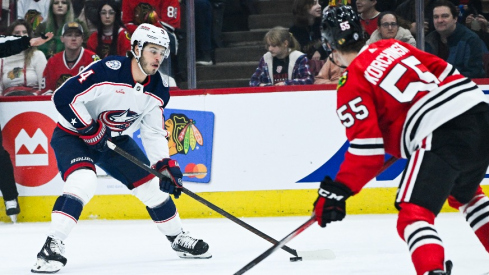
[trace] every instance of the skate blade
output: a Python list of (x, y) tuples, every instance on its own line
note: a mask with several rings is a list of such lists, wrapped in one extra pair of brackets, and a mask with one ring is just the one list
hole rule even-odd
[(9, 216), (12, 221), (12, 223), (17, 223), (17, 219), (18, 215), (11, 215)]
[(31, 270), (32, 273), (45, 273), (49, 274), (56, 273), (65, 265), (63, 263), (56, 261), (46, 261), (43, 259), (39, 259), (39, 257)]
[(177, 252), (177, 254), (180, 258), (187, 259), (208, 259), (212, 257), (212, 254), (208, 252), (206, 252), (202, 254), (198, 255), (194, 255), (189, 253), (183, 252)]

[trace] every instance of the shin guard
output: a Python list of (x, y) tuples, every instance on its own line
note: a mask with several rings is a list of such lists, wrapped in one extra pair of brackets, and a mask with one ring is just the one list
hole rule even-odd
[(450, 205), (455, 208), (458, 208), (462, 213), (473, 230), (475, 234), (488, 253), (489, 251), (489, 198), (484, 194), (480, 188), (479, 188), (475, 195), (469, 203), (462, 205), (459, 203), (452, 197), (449, 198)]
[(407, 243), (411, 255), (412, 261), (418, 275), (422, 275), (431, 270), (444, 270), (444, 251), (443, 244), (434, 226), (435, 215), (427, 209), (411, 203), (402, 203), (398, 218), (397, 226), (398, 234)]
[(83, 203), (78, 199), (74, 197), (66, 195), (59, 196), (55, 203), (51, 216), (52, 221), (49, 229), (48, 236), (52, 236), (57, 239), (63, 240), (64, 241), (76, 224), (79, 218), (83, 208)]
[(182, 231), (182, 227), (180, 218), (178, 212), (174, 203), (171, 197), (168, 197), (168, 199), (160, 205), (153, 208), (146, 207), (150, 216), (157, 225), (158, 229), (163, 233), (168, 236), (173, 236), (177, 235)]

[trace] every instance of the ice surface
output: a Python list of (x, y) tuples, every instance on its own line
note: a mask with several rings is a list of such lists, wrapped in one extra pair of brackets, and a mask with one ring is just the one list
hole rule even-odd
[[(214, 258), (207, 260), (179, 259), (171, 249), (169, 243), (150, 220), (121, 221), (81, 220), (65, 242), (68, 264), (57, 274), (104, 274), (163, 274), (180, 275), (193, 274), (208, 275), (233, 274), (271, 246), (270, 243), (229, 220), (224, 219), (183, 219), (184, 229), (190, 231), (193, 236), (203, 238), (210, 246)], [(300, 251), (304, 250), (331, 249), (336, 253), (336, 259), (332, 260), (293, 262), (288, 261), (291, 255), (283, 250), (278, 251), (244, 274), (291, 275), (327, 274), (338, 275), (356, 274), (369, 275), (415, 274), (406, 245), (400, 239), (395, 228), (396, 222), (396, 215), (350, 215), (342, 222), (333, 224), (323, 229), (315, 224), (291, 241), (287, 246)], [(468, 225), (459, 213), (444, 213), (438, 217), (436, 225), (446, 247), (446, 256), (454, 262), (453, 275), (481, 275), (489, 270), (489, 256), (478, 241)], [(31, 274), (30, 269), (35, 261), (36, 255), (44, 243), (49, 223), (22, 223), (16, 224), (0, 223), (0, 262), (0, 274), (5, 275)], [(282, 218), (248, 218), (242, 219), (247, 223), (278, 240), (284, 237), (308, 219), (308, 217), (286, 217)]]

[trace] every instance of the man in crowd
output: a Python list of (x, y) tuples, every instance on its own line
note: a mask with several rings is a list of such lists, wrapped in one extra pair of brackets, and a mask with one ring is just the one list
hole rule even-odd
[(463, 75), (470, 78), (483, 78), (487, 75), (484, 70), (482, 56), (488, 51), (483, 41), (479, 38), (477, 34), (472, 31), (461, 24), (457, 23), (458, 13), (454, 4), (449, 1), (444, 0), (436, 2), (432, 11), (433, 13), (433, 19), (435, 30), (427, 35), (425, 41), (425, 51), (441, 58), (451, 64)]
[(377, 0), (357, 0), (356, 3), (357, 10), (360, 16), (360, 21), (365, 31), (370, 35), (377, 29), (377, 25), (378, 17), (380, 13), (376, 8)]
[(56, 54), (49, 59), (43, 74), (43, 80), (42, 94), (51, 94), (69, 78), (76, 75), (91, 63), (100, 59), (95, 53), (82, 47), (83, 39), (83, 28), (78, 22), (69, 22), (64, 25), (62, 30), (61, 41), (65, 46), (65, 50)]

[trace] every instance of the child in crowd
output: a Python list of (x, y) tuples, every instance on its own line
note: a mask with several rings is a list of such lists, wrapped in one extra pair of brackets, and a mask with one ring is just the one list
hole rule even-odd
[(299, 51), (299, 43), (287, 29), (282, 27), (275, 27), (265, 34), (264, 41), (268, 52), (263, 55), (255, 72), (252, 76), (250, 82), (251, 87), (276, 85), (274, 86), (289, 85), (300, 85), (313, 84), (314, 78), (309, 69), (307, 56), (303, 53)]

